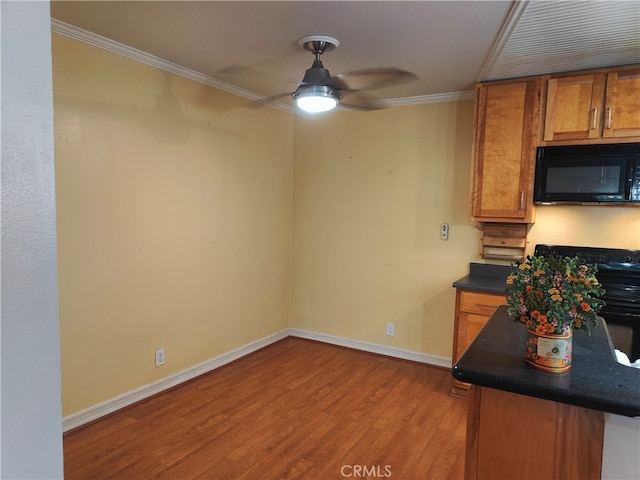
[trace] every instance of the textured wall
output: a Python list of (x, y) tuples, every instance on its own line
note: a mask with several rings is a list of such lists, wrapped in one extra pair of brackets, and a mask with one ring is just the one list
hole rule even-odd
[(1, 395), (1, 466), (0, 477), (13, 479), (62, 478), (62, 424), (60, 398), (60, 378), (56, 254), (56, 241), (50, 41), (49, 2), (1, 2), (2, 84), (2, 139), (1, 188), (2, 192), (1, 239)]

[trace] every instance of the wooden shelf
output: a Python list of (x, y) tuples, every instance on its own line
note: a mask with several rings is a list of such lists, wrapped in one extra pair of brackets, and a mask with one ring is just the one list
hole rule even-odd
[(528, 228), (528, 224), (488, 223), (484, 223), (482, 229), (483, 229), (482, 242), (482, 258), (488, 260), (494, 260), (509, 263), (523, 259), (526, 246), (526, 239)]

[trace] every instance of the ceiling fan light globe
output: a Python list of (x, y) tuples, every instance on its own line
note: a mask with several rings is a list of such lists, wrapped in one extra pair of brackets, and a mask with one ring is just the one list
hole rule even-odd
[(330, 97), (314, 96), (303, 96), (296, 99), (296, 105), (302, 110), (308, 113), (319, 113), (328, 111), (334, 109), (337, 105), (338, 101)]
[(334, 109), (337, 105), (341, 97), (340, 93), (335, 89), (328, 86), (306, 85), (298, 88), (292, 96), (298, 108), (308, 113), (319, 113), (328, 111)]

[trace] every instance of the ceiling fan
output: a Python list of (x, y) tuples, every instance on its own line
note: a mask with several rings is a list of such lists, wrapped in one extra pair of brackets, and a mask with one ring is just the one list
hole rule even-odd
[[(331, 76), (329, 70), (324, 67), (320, 58), (322, 54), (332, 50), (339, 46), (339, 41), (332, 37), (324, 35), (309, 35), (298, 40), (298, 44), (306, 50), (311, 52), (315, 57), (311, 67), (306, 70), (304, 77), (295, 92), (290, 94), (299, 109), (309, 113), (316, 113), (328, 111), (340, 104), (347, 107), (363, 110), (375, 110), (383, 107), (380, 101), (366, 92), (370, 90), (378, 89), (409, 82), (418, 79), (416, 75), (410, 72), (396, 68), (375, 68), (355, 71)], [(288, 93), (266, 99), (267, 102), (288, 95)]]

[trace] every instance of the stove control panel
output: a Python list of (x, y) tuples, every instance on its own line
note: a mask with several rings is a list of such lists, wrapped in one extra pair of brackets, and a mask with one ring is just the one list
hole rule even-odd
[(634, 269), (640, 269), (640, 250), (633, 250), (606, 248), (578, 247), (553, 245), (548, 245), (542, 244), (535, 247), (535, 255), (558, 255), (564, 257), (573, 257), (577, 256), (583, 261), (588, 264), (596, 264), (615, 268), (636, 270)]

